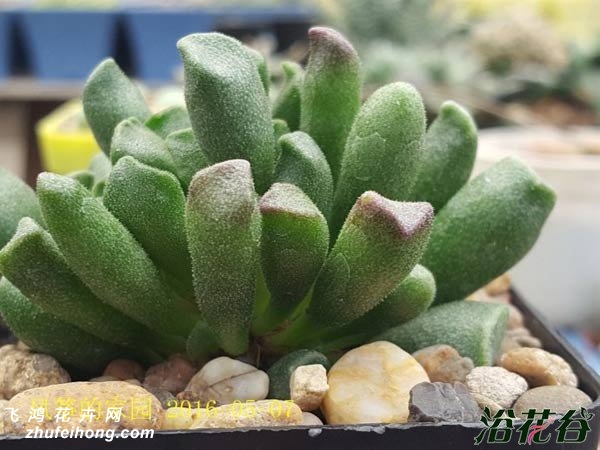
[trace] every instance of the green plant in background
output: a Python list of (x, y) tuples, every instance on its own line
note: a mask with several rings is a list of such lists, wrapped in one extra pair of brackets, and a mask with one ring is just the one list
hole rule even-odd
[(463, 0), (446, 1), (426, 0), (336, 0), (320, 3), (328, 22), (340, 28), (359, 45), (358, 49), (363, 58), (365, 85), (369, 91), (399, 78), (416, 85), (423, 92), (426, 108), (434, 114), (445, 98), (451, 97), (472, 108), (483, 125), (494, 125), (506, 122), (525, 123), (587, 124), (596, 123), (600, 108), (598, 84), (598, 45), (592, 45), (590, 35), (582, 42), (580, 34), (592, 34), (593, 25), (586, 27), (579, 26), (594, 10), (593, 0), (578, 1), (576, 7), (567, 1), (553, 0), (542, 2), (486, 2)]
[[(259, 350), (270, 362), (279, 355), (287, 355), (272, 367), (273, 373), (285, 374), (301, 363), (327, 361), (321, 353), (340, 350), (382, 337), (409, 348), (454, 336), (455, 345), (480, 364), (490, 363), (507, 322), (507, 307), (466, 302), (462, 299), (514, 265), (531, 248), (555, 202), (552, 190), (518, 160), (506, 159), (469, 182), (477, 145), (476, 126), (464, 108), (447, 101), (428, 130), (421, 95), (408, 83), (393, 83), (378, 89), (361, 106), (360, 63), (353, 46), (337, 31), (319, 27), (310, 30), (310, 54), (306, 69), (286, 63), (286, 80), (271, 108), (268, 98), (268, 72), (264, 60), (232, 38), (215, 33), (189, 35), (177, 43), (184, 62), (186, 108), (171, 108), (152, 116), (137, 88), (111, 59), (101, 63), (88, 78), (83, 100), (86, 117), (102, 149), (87, 172), (71, 177), (43, 172), (37, 180), (37, 196), (18, 179), (0, 172), (1, 256), (0, 311), (15, 334), (34, 349), (49, 353), (70, 366), (89, 373), (121, 354), (149, 362), (183, 350), (196, 360), (220, 353), (238, 355)], [(428, 330), (419, 340), (411, 340), (411, 330)], [(271, 389), (285, 395), (284, 384)]]

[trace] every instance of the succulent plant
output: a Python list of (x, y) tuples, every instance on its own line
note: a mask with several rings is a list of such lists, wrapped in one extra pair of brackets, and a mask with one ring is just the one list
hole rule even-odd
[[(487, 363), (506, 322), (505, 306), (479, 308), (461, 300), (514, 265), (531, 248), (554, 204), (554, 192), (517, 159), (504, 160), (469, 182), (477, 145), (477, 128), (469, 115), (458, 103), (446, 102), (428, 130), (421, 95), (410, 85), (398, 82), (379, 88), (361, 106), (360, 61), (351, 44), (335, 30), (317, 27), (309, 31), (310, 53), (306, 69), (287, 63), (285, 84), (270, 108), (268, 73), (263, 59), (232, 38), (216, 33), (192, 34), (177, 43), (184, 62), (186, 109), (178, 107), (152, 114), (139, 91), (112, 60), (103, 61), (90, 76), (82, 96), (87, 120), (103, 152), (94, 159), (89, 171), (72, 177), (42, 172), (37, 181), (37, 194), (16, 178), (1, 171), (0, 220), (0, 311), (15, 334), (36, 350), (47, 352), (80, 371), (93, 371), (112, 358), (125, 354), (149, 362), (183, 350), (197, 360), (219, 352), (237, 356), (256, 349), (272, 357), (286, 355), (272, 370), (284, 374), (303, 361), (324, 361), (318, 350), (333, 351), (367, 342), (379, 335), (414, 346), (406, 335), (424, 328), (429, 333), (414, 342), (435, 341), (435, 329), (443, 328), (445, 302), (458, 321), (454, 328), (464, 330), (468, 319), (481, 324), (463, 339), (486, 340), (461, 346), (478, 362)], [(274, 387), (285, 396), (285, 382)]]

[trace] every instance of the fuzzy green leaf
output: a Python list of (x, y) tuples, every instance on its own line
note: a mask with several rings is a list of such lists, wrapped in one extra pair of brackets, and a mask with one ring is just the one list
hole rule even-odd
[(386, 296), (409, 274), (420, 258), (427, 243), (433, 219), (433, 208), (427, 203), (406, 203), (391, 201), (372, 191), (368, 191), (359, 198), (351, 211), (329, 256), (316, 282), (308, 313), (312, 320), (326, 327), (343, 325), (355, 320), (373, 308)]
[(185, 97), (194, 132), (201, 148), (212, 163), (238, 158), (248, 160), (251, 164), (257, 190), (261, 193), (265, 192), (271, 184), (276, 158), (276, 151), (268, 99), (266, 95), (254, 62), (242, 44), (235, 39), (216, 33), (187, 35), (177, 43), (184, 63), (185, 77)]
[(313, 344), (321, 351), (341, 350), (358, 346), (374, 336), (400, 324), (410, 321), (427, 310), (434, 300), (435, 294), (435, 281), (431, 272), (423, 266), (417, 264), (406, 278), (377, 306), (358, 319), (344, 326), (334, 329), (318, 338), (320, 342)]
[(555, 192), (530, 169), (516, 158), (507, 158), (492, 166), (467, 184), (437, 214), (429, 245), (422, 259), (422, 264), (429, 268), (434, 275), (437, 286), (436, 304), (462, 299), (505, 272), (515, 264), (531, 249), (555, 203)]
[(111, 360), (127, 356), (127, 352), (123, 349), (100, 339), (60, 320), (44, 311), (33, 303), (27, 298), (4, 277), (0, 282), (0, 313), (11, 330), (19, 339), (35, 351), (50, 354), (61, 363), (84, 371), (89, 375), (99, 374)]
[(147, 165), (173, 173), (176, 173), (175, 164), (164, 140), (159, 136), (148, 128), (137, 119), (133, 118), (129, 118), (119, 123), (115, 129), (112, 141), (110, 155), (113, 166), (122, 158), (126, 156), (130, 156)]
[(253, 311), (257, 269), (259, 264), (259, 245), (261, 230), (260, 216), (249, 163), (244, 160), (232, 160), (213, 165), (198, 172), (194, 177), (190, 186), (186, 210), (186, 227), (192, 263), (196, 296), (203, 316), (222, 348), (227, 352), (235, 355), (244, 353), (248, 348), (250, 323)]
[(462, 356), (471, 358), (475, 365), (493, 365), (506, 329), (508, 318), (508, 309), (506, 305), (491, 303), (471, 301), (460, 301), (438, 306), (433, 308), (411, 321), (393, 328), (374, 338), (375, 341), (389, 341), (399, 346), (406, 351), (412, 353), (430, 345), (446, 344), (455, 348)]
[(378, 89), (361, 107), (348, 137), (340, 175), (336, 189), (331, 229), (335, 234), (340, 229), (350, 209), (358, 197), (367, 190), (373, 190), (392, 200), (403, 201), (408, 199), (414, 181), (424, 139), (426, 119), (423, 103), (420, 95), (414, 87), (405, 83), (393, 83)]
[(205, 321), (201, 320), (195, 326), (188, 337), (186, 344), (186, 352), (188, 357), (193, 361), (205, 361), (209, 358), (219, 353), (219, 346), (210, 328)]
[(299, 64), (290, 61), (282, 63), (282, 67), (285, 79), (280, 91), (274, 101), (273, 106), (273, 118), (285, 120), (292, 131), (298, 130), (300, 125), (301, 107), (301, 95), (304, 78), (304, 72), (302, 68)]
[(266, 324), (267, 328), (274, 328), (295, 309), (308, 293), (327, 255), (329, 247), (329, 234), (327, 222), (319, 210), (300, 188), (291, 184), (275, 183), (267, 193), (261, 198), (260, 205), (263, 226), (262, 230), (261, 251), (262, 270), (271, 296), (271, 302), (266, 313), (259, 319), (259, 323)]
[(441, 107), (438, 115), (427, 131), (421, 158), (418, 168), (415, 185), (413, 186), (411, 198), (416, 201), (427, 201), (431, 203), (435, 210), (439, 211), (458, 190), (468, 181), (474, 165), (477, 147), (477, 128), (470, 114), (459, 105), (451, 101), (446, 101)]
[(110, 175), (104, 192), (103, 203), (108, 209), (131, 233), (142, 246), (158, 268), (170, 275), (180, 288), (180, 292), (193, 296), (192, 275), (185, 228), (185, 196), (177, 179), (173, 174), (143, 164), (130, 157), (124, 157), (117, 162)]
[(146, 120), (145, 125), (151, 130), (159, 136), (164, 139), (171, 133), (192, 127), (191, 125), (187, 110), (181, 106), (173, 106), (156, 113)]
[(69, 173), (68, 176), (72, 178), (82, 184), (85, 188), (89, 190), (93, 189), (95, 182), (94, 175), (89, 171), (85, 171), (77, 171)]
[(347, 136), (360, 106), (361, 86), (359, 57), (350, 43), (339, 33), (332, 29), (321, 27), (312, 27), (309, 32), (309, 58), (302, 89), (300, 129), (308, 134), (314, 139), (325, 154), (335, 181), (339, 173)]
[(245, 47), (245, 49), (257, 68), (262, 85), (265, 92), (267, 94), (269, 93), (270, 85), (270, 76), (268, 67), (267, 62), (264, 56), (258, 51), (250, 47)]
[(50, 231), (70, 267), (89, 288), (101, 299), (128, 316), (159, 332), (186, 336), (199, 318), (192, 305), (176, 297), (163, 282), (160, 273), (141, 246), (119, 220), (113, 216), (99, 200), (95, 198), (81, 185), (68, 177), (43, 172), (38, 178), (38, 193), (42, 210)]
[(38, 200), (34, 192), (26, 183), (16, 176), (0, 167), (0, 248), (2, 248), (11, 238), (15, 232), (19, 221), (24, 217), (30, 217), (43, 224), (43, 220)]
[(179, 179), (186, 191), (195, 173), (209, 165), (208, 159), (200, 147), (191, 128), (182, 130), (171, 133), (166, 139), (166, 144), (173, 160), (176, 168), (177, 175)]
[(283, 136), (279, 139), (278, 143), (281, 148), (281, 155), (276, 174), (276, 181), (294, 184), (303, 190), (317, 206), (326, 218), (329, 215), (333, 198), (333, 180), (329, 166), (324, 155), (318, 146), (310, 136), (303, 132), (294, 132)]
[(112, 168), (112, 164), (110, 160), (107, 155), (102, 152), (98, 152), (92, 159), (89, 166), (88, 170), (92, 173), (96, 182), (103, 180), (107, 178)]
[(87, 121), (101, 149), (108, 155), (110, 151), (111, 141), (115, 127), (122, 121), (132, 116), (144, 122), (151, 114), (139, 89), (121, 70), (113, 59), (109, 58), (100, 63), (94, 70), (88, 79), (83, 92), (83, 106)]
[(282, 136), (290, 132), (288, 125), (284, 120), (280, 119), (273, 119), (272, 122), (273, 126), (273, 130), (276, 141)]
[(0, 270), (5, 277), (34, 303), (48, 313), (103, 340), (134, 349), (150, 345), (153, 339), (149, 330), (98, 299), (70, 268), (51, 236), (34, 221), (29, 218), (23, 218), (19, 224), (17, 232), (13, 238), (0, 252)]

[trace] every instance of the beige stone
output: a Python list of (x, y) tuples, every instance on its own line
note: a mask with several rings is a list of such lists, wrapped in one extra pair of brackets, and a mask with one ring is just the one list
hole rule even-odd
[(1, 363), (3, 358), (8, 354), (17, 351), (19, 351), (16, 345), (12, 344), (8, 344), (1, 347), (0, 348), (0, 363)]
[(500, 361), (501, 366), (524, 377), (528, 382), (530, 387), (535, 387), (547, 385), (561, 385), (577, 387), (578, 382), (577, 377), (570, 366), (564, 359), (559, 356), (537, 348), (521, 348), (512, 350), (502, 356)]
[(500, 350), (496, 359), (496, 364), (500, 365), (501, 358), (504, 354), (516, 349), (527, 347), (536, 348), (541, 348), (542, 344), (540, 340), (532, 335), (528, 329), (523, 327), (519, 327), (511, 329), (508, 328), (502, 341)]
[(327, 381), (327, 372), (324, 366), (319, 364), (314, 364), (297, 367), (292, 374), (290, 380), (290, 391), (292, 401), (300, 407), (302, 411), (311, 411), (319, 409), (322, 401), (329, 388)]
[(328, 424), (391, 423), (403, 423), (407, 421), (409, 413), (408, 407), (410, 390), (419, 383), (429, 381), (427, 374), (421, 365), (411, 355), (392, 343), (379, 341), (356, 348), (343, 355), (328, 372), (329, 389), (322, 403), (322, 409)]
[(164, 420), (162, 426), (162, 430), (170, 430), (189, 429), (202, 415), (206, 415), (206, 410), (199, 408), (173, 407), (166, 410), (164, 416)]
[(471, 393), (471, 395), (476, 402), (482, 410), (486, 407), (489, 408), (492, 415), (496, 415), (499, 411), (505, 409), (500, 405), (494, 401), (483, 395), (476, 393)]
[(0, 435), (4, 434), (4, 423), (3, 416), (5, 409), (8, 405), (8, 400), (0, 400)]
[(540, 411), (545, 409), (549, 409), (554, 413), (563, 414), (570, 410), (577, 410), (581, 407), (589, 407), (593, 400), (584, 392), (572, 386), (558, 385), (552, 386), (543, 386), (531, 389), (524, 393), (515, 403), (513, 408), (517, 417), (527, 413), (531, 408)]
[(312, 413), (308, 412), (304, 412), (302, 413), (303, 419), (302, 425), (307, 426), (322, 426), (323, 424), (322, 420), (319, 417)]
[(513, 329), (523, 327), (524, 323), (524, 319), (523, 315), (519, 309), (512, 304), (508, 304), (509, 312), (509, 316), (507, 324), (507, 329)]
[(32, 353), (18, 350), (11, 350), (5, 352), (0, 363), (0, 398), (10, 399), (15, 395), (26, 390), (39, 387), (70, 382), (70, 376), (60, 365), (55, 359), (48, 355)]
[(432, 382), (445, 382), (447, 383), (460, 382), (464, 383), (466, 376), (474, 368), (474, 364), (470, 358), (461, 356), (458, 351), (449, 345), (442, 344), (426, 347), (412, 354), (414, 358), (422, 365)]
[(147, 370), (144, 380), (144, 385), (154, 388), (170, 392), (175, 395), (184, 390), (197, 371), (195, 365), (182, 355), (175, 354), (165, 361), (151, 367)]
[[(89, 429), (161, 429), (164, 412), (158, 400), (144, 389), (122, 381), (101, 383), (87, 382), (76, 382), (31, 389), (17, 395), (9, 401), (8, 407), (19, 410), (19, 421), (11, 422), (9, 411), (5, 410), (2, 416), (8, 434), (26, 434), (28, 430), (38, 427), (43, 430), (55, 429), (60, 425), (63, 429), (78, 426)], [(121, 410), (120, 421), (106, 420), (110, 411), (116, 412)], [(36, 411), (41, 412), (40, 416), (29, 422), (30, 414)], [(92, 411), (95, 420), (91, 420)]]
[(110, 376), (118, 380), (127, 381), (125, 380), (135, 379), (139, 381), (143, 379), (145, 373), (143, 367), (137, 362), (125, 359), (118, 359), (110, 362), (105, 369), (103, 373), (104, 376)]
[(485, 286), (484, 289), (489, 296), (495, 296), (509, 291), (512, 283), (509, 275), (505, 273), (492, 281)]
[(224, 405), (216, 408), (200, 409), (200, 417), (192, 424), (191, 428), (232, 428), (290, 426), (299, 425), (303, 424), (303, 414), (299, 407), (290, 401), (274, 400), (263, 400), (255, 402), (249, 402)]
[(505, 409), (510, 408), (517, 398), (523, 394), (528, 388), (528, 384), (524, 378), (501, 367), (493, 367), (481, 366), (473, 369), (466, 378), (466, 385), (472, 395), (477, 394), (487, 398), (496, 403)]
[(207, 363), (190, 381), (183, 392), (176, 397), (182, 400), (199, 401), (205, 403), (213, 400), (219, 405), (227, 405), (236, 401), (257, 400), (262, 400), (267, 397), (269, 388), (269, 378), (266, 373), (249, 364), (226, 357), (219, 357)]

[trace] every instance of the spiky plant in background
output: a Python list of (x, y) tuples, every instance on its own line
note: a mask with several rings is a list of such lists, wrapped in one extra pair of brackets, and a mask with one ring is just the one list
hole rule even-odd
[[(516, 263), (533, 245), (554, 203), (554, 193), (518, 160), (506, 159), (468, 183), (477, 147), (476, 127), (468, 113), (455, 102), (446, 102), (428, 130), (421, 96), (410, 84), (394, 83), (380, 88), (361, 105), (360, 62), (351, 44), (335, 30), (317, 27), (310, 30), (310, 55), (306, 69), (286, 63), (287, 80), (272, 108), (268, 101), (269, 77), (265, 60), (236, 40), (217, 33), (187, 35), (177, 44), (184, 62), (186, 109), (177, 107), (152, 115), (138, 90), (111, 59), (103, 62), (92, 72), (84, 92), (85, 115), (103, 152), (86, 172), (74, 178), (45, 172), (38, 177), (37, 196), (19, 180), (2, 171), (0, 246), (0, 311), (15, 335), (35, 350), (52, 354), (65, 364), (81, 371), (96, 372), (112, 359), (125, 354), (149, 362), (183, 350), (196, 360), (220, 353), (239, 355), (258, 349), (274, 357), (297, 350), (271, 369), (278, 372), (293, 357), (298, 361), (322, 361), (324, 357), (313, 350), (338, 350), (366, 342), (380, 334), (408, 349), (433, 339), (437, 330), (458, 329), (456, 347), (479, 364), (490, 364), (507, 320), (506, 307), (460, 301)], [(419, 340), (410, 338), (418, 328)]]

